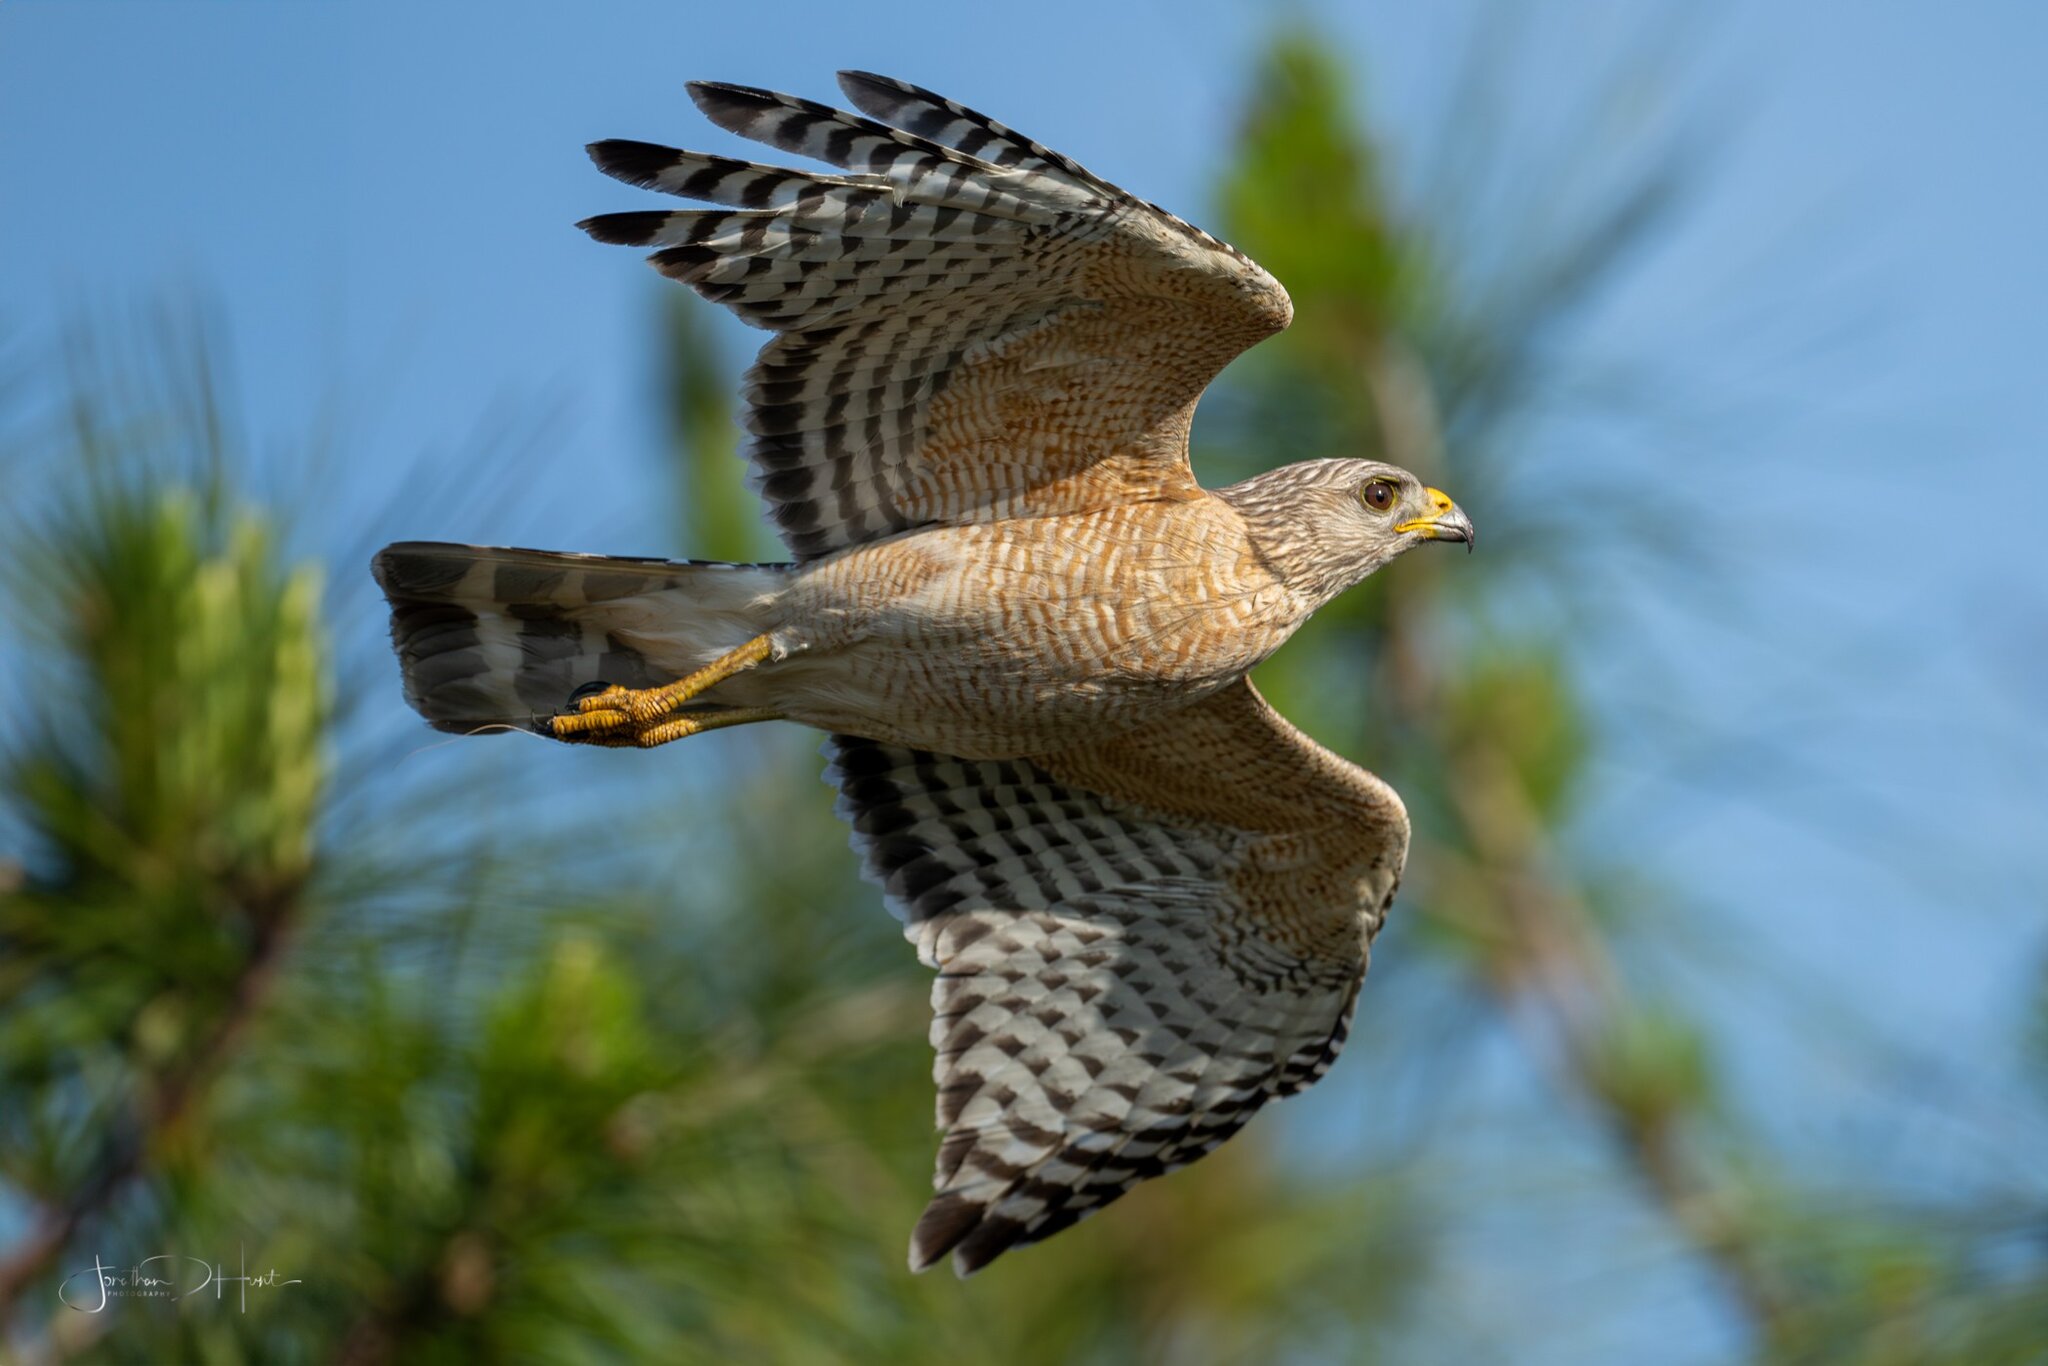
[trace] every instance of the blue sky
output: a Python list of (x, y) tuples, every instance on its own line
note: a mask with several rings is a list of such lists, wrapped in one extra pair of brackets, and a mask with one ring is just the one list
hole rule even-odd
[[(1644, 101), (1673, 97), (1720, 137), (1694, 213), (1580, 329), (1584, 353), (1645, 367), (1683, 400), (1661, 431), (1689, 459), (1665, 461), (1724, 548), (1727, 581), (1666, 607), (1648, 596), (1586, 641), (1584, 666), (1610, 709), (1605, 768), (1581, 837), (1645, 850), (1705, 956), (1694, 989), (1736, 1020), (1734, 1068), (1764, 1122), (1819, 1161), (1841, 1144), (1912, 1144), (1958, 1188), (2040, 1181), (2039, 1125), (2005, 1106), (2012, 1013), (2041, 967), (2048, 908), (2048, 588), (2036, 547), (2048, 498), (2048, 108), (2039, 91), (2048, 9), (2034, 4), (1742, 0), (1674, 26), (1680, 7), (1574, 1), (1535, 7), (1300, 4), (1371, 78), (1366, 100), (1399, 180), (1418, 184), (1464, 32), (1518, 13), (1513, 85), (1499, 96), (1531, 148), (1630, 50), (1664, 57)], [(591, 244), (571, 224), (646, 199), (593, 173), (579, 147), (608, 135), (740, 150), (696, 115), (682, 88), (690, 77), (741, 80), (831, 98), (833, 69), (868, 66), (945, 90), (1199, 221), (1270, 12), (1248, 4), (885, 5), (200, 3), (10, 0), (0, 12), (0, 292), (8, 331), (31, 342), (86, 307), (189, 289), (218, 303), (261, 445), (341, 414), (351, 461), (328, 508), (338, 543), (421, 537), (674, 554), (655, 493), (649, 336), (660, 282), (628, 253)], [(388, 495), (486, 423), (534, 434), (562, 483), (475, 507), (462, 525)], [(1531, 433), (1531, 461), (1573, 461), (1579, 429), (1566, 422)], [(1934, 1050), (1978, 1059), (1940, 1094), (1921, 1091)], [(1711, 953), (1729, 948), (1769, 971), (1722, 986)]]

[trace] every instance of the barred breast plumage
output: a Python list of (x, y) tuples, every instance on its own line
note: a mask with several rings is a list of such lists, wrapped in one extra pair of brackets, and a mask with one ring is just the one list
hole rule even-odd
[(851, 548), (796, 575), (771, 613), (773, 638), (791, 657), (757, 679), (734, 678), (734, 701), (775, 707), (805, 724), (980, 758), (1045, 753), (1138, 724), (1167, 707), (1197, 701), (1236, 681), (1286, 639), (1289, 588), (1251, 550), (1244, 520), (1222, 500), (1205, 499), (1148, 507), (1142, 517), (1129, 508), (931, 529), (910, 539)]

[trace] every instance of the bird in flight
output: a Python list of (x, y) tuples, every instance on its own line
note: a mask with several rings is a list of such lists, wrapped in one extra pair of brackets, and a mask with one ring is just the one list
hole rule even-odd
[(700, 81), (689, 93), (715, 125), (842, 172), (817, 173), (616, 139), (588, 148), (599, 170), (630, 184), (721, 207), (605, 213), (579, 225), (598, 241), (654, 248), (653, 266), (772, 334), (743, 381), (753, 477), (791, 562), (734, 566), (406, 541), (375, 556), (409, 703), (439, 730), (529, 729), (569, 744), (650, 747), (717, 728), (782, 719), (827, 731), (829, 770), (865, 868), (931, 969), (939, 1150), (932, 1198), (910, 1240), (914, 1271), (950, 1255), (963, 1277), (1216, 1148), (1265, 1104), (1313, 1084), (1344, 1044), (1369, 954), (1403, 871), (1410, 825), (1388, 784), (1309, 740), (1264, 702), (1246, 676), (1321, 605), (1419, 543), (1473, 541), (1473, 525), (1451, 499), (1398, 467), (1362, 459), (1308, 459), (1214, 491), (1194, 481), (1187, 446), (1196, 399), (1228, 361), (1291, 321), (1283, 287), (1244, 254), (983, 115), (904, 81), (851, 71), (839, 83), (858, 114), (763, 89)]

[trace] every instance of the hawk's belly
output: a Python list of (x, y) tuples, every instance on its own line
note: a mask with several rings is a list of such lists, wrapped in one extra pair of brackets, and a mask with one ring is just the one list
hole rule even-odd
[(1245, 549), (1241, 528), (1200, 504), (1180, 519), (1149, 518), (1139, 539), (1126, 511), (930, 530), (849, 551), (804, 574), (785, 597), (776, 639), (792, 652), (764, 669), (758, 684), (792, 720), (967, 757), (1004, 757), (1063, 749), (1131, 727), (1225, 687), (1278, 647), (1297, 623), (1291, 595)]

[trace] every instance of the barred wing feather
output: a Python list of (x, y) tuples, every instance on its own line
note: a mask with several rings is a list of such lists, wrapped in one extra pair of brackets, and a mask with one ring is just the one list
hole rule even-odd
[(909, 84), (865, 73), (842, 73), (841, 86), (857, 106), (900, 127), (769, 90), (699, 81), (689, 88), (700, 108), (720, 127), (851, 173), (818, 174), (628, 141), (599, 142), (589, 149), (599, 168), (624, 181), (729, 208), (604, 214), (581, 225), (601, 241), (656, 247), (655, 266), (774, 334), (745, 379), (754, 478), (790, 551), (803, 560), (920, 525), (1097, 509), (1131, 501), (1197, 496), (1186, 456), (1187, 429), (1198, 395), (1233, 356), (1288, 324), (1292, 308), (1282, 287), (1241, 253), (984, 116)]
[(912, 1237), (911, 1265), (919, 1270), (951, 1252), (960, 1275), (1091, 1214), (1142, 1181), (1198, 1159), (1231, 1135), (1268, 1101), (1303, 1089), (1326, 1071), (1344, 1040), (1369, 951), (1402, 870), (1409, 828), (1399, 800), (1380, 780), (1313, 744), (1241, 682), (1208, 701), (1089, 752), (1001, 762), (957, 759), (840, 735), (831, 741), (832, 771), (868, 877), (880, 885), (936, 978), (933, 996), (937, 1121), (943, 1132), (931, 1203)]

